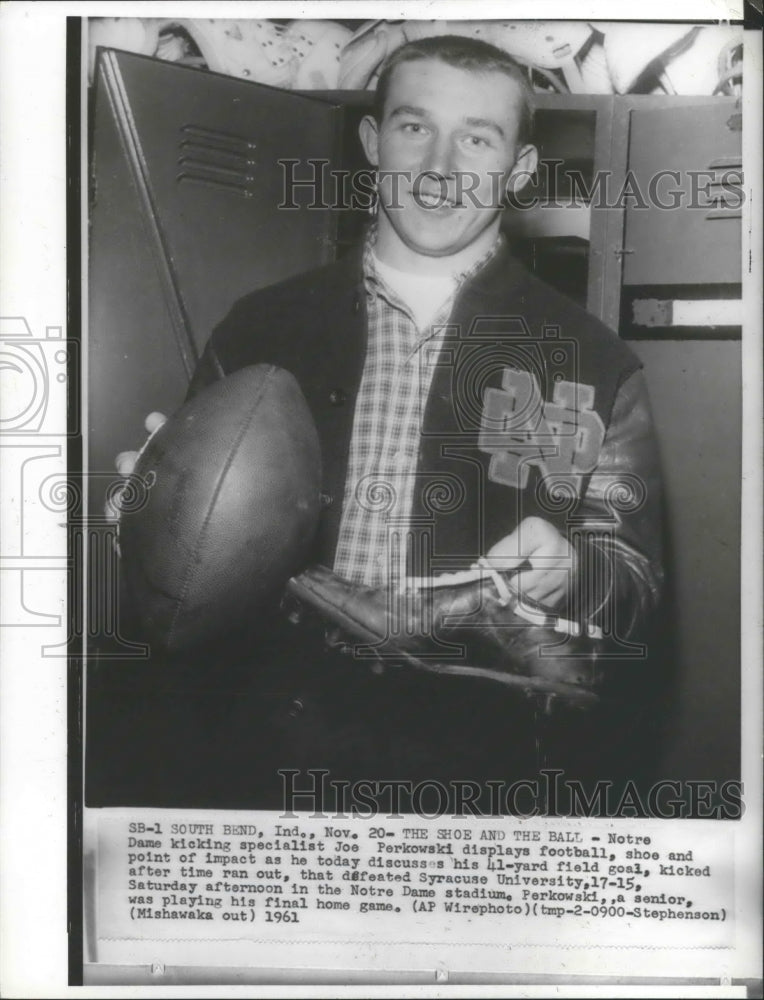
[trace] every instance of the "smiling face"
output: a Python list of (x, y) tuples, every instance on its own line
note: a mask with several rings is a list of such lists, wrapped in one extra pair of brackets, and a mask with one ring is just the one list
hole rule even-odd
[(392, 75), (381, 124), (369, 117), (362, 121), (360, 133), (367, 157), (379, 170), (379, 218), (376, 251), (382, 261), (413, 273), (435, 273), (468, 264), (490, 248), (498, 233), (502, 198), (508, 185), (515, 184), (515, 191), (536, 167), (536, 152), (533, 146), (517, 147), (521, 94), (517, 83), (501, 71), (477, 72), (454, 67), (438, 59), (428, 58), (399, 64)]

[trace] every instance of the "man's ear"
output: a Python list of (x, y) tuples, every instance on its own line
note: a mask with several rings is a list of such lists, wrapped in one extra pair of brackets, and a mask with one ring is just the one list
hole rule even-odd
[(508, 174), (505, 192), (509, 195), (515, 195), (530, 181), (536, 170), (538, 162), (538, 152), (535, 146), (527, 145), (521, 148), (514, 165)]
[(367, 115), (361, 121), (359, 127), (359, 136), (366, 156), (369, 162), (373, 166), (377, 166), (379, 161), (378, 152), (378, 144), (379, 140), (378, 125), (374, 117)]

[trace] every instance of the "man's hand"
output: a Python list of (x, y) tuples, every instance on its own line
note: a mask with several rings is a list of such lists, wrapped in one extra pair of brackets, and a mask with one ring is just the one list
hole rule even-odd
[[(149, 435), (140, 451), (127, 451), (119, 453), (115, 459), (115, 468), (120, 475), (126, 477), (132, 473), (141, 452), (153, 435), (166, 421), (167, 417), (159, 412), (152, 412), (145, 419), (144, 426)], [(119, 493), (113, 495), (112, 501), (107, 500), (105, 507), (105, 515), (108, 520), (115, 523), (119, 521), (120, 513), (118, 505)]]
[(551, 523), (536, 517), (530, 517), (523, 520), (513, 532), (502, 539), (487, 552), (487, 559), (498, 569), (506, 571), (515, 569), (527, 560), (531, 563), (531, 568), (522, 571), (512, 578), (511, 584), (521, 597), (526, 597), (553, 608), (557, 607), (567, 595), (572, 585), (575, 569), (575, 554), (573, 548)]

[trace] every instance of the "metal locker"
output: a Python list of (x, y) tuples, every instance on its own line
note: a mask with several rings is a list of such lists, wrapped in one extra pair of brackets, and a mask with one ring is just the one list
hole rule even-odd
[[(682, 285), (735, 284), (741, 282), (741, 218), (742, 178), (741, 115), (734, 99), (716, 98), (712, 104), (686, 107), (678, 106), (631, 110), (628, 161), (635, 196), (624, 197), (626, 212), (622, 282), (627, 285)], [(682, 208), (671, 207), (680, 197)]]
[[(195, 362), (214, 326), (241, 295), (334, 259), (337, 212), (308, 206), (314, 201), (310, 189), (296, 188), (292, 201), (300, 208), (282, 208), (286, 169), (298, 180), (313, 176), (312, 160), (337, 163), (342, 109), (332, 103), (213, 73), (113, 50), (101, 50), (98, 64), (93, 122), (89, 256), (88, 388), (89, 468), (92, 472), (112, 472), (115, 453), (140, 446), (145, 437), (143, 418), (153, 409), (171, 413), (181, 404)], [(103, 482), (97, 494), (91, 491), (91, 509), (100, 507)], [(298, 165), (285, 169), (278, 161), (292, 159)]]

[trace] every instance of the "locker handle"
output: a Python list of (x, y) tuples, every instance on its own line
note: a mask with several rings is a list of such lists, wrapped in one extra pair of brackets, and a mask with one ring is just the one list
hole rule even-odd
[[(720, 179), (710, 183), (709, 187), (720, 189), (719, 202), (718, 206), (706, 213), (704, 217), (705, 221), (716, 221), (724, 219), (742, 219), (742, 212), (740, 208), (729, 209), (724, 207), (724, 189), (729, 186), (724, 180)], [(741, 171), (742, 180), (742, 160), (740, 156), (717, 158), (708, 164), (707, 171), (731, 170)]]
[(720, 208), (709, 211), (704, 217), (705, 221), (714, 221), (724, 219), (742, 219), (742, 211), (739, 209), (732, 210)]
[(742, 159), (738, 155), (737, 157), (723, 157), (711, 161), (706, 169), (710, 170), (725, 169), (742, 169)]

